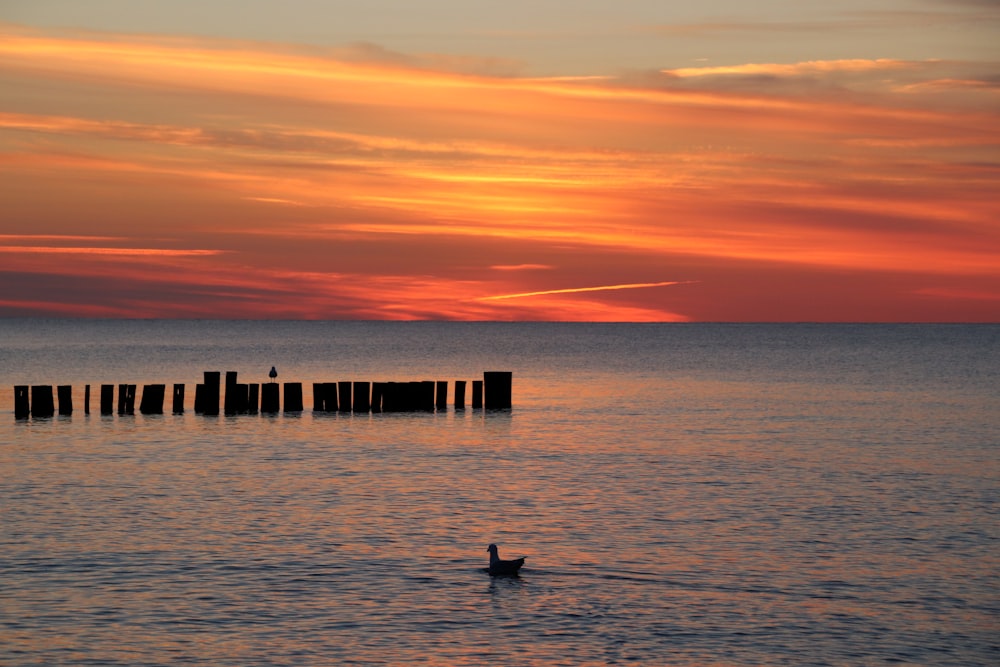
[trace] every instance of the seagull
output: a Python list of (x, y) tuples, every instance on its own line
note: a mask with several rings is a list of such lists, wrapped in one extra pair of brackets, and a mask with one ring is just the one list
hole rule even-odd
[(275, 367), (273, 365), (268, 375), (272, 382), (274, 381), (278, 374)]
[(498, 547), (494, 544), (490, 544), (487, 549), (490, 554), (489, 574), (494, 575), (517, 575), (519, 570), (524, 564), (524, 557), (513, 560), (503, 560), (498, 557)]

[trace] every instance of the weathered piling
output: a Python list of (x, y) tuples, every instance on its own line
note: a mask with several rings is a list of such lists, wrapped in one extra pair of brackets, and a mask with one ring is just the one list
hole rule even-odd
[(484, 373), (484, 401), (486, 409), (510, 409), (512, 406), (512, 372), (502, 371), (488, 371)]
[(381, 412), (392, 412), (397, 411), (396, 405), (399, 401), (399, 396), (401, 392), (399, 388), (399, 383), (391, 382), (383, 382), (377, 383), (380, 385), (381, 407)]
[(338, 395), (338, 410), (341, 412), (350, 412), (352, 408), (352, 382), (348, 381), (341, 381), (337, 383)]
[(30, 415), (29, 385), (18, 385), (14, 387), (15, 413), (15, 419), (27, 419)]
[(125, 409), (124, 414), (130, 415), (134, 415), (135, 409), (136, 385), (132, 384), (125, 385)]
[(383, 411), (383, 399), (386, 382), (373, 382), (371, 392), (371, 404), (370, 408), (372, 412), (379, 413)]
[(260, 412), (266, 414), (271, 414), (278, 413), (280, 409), (279, 400), (279, 389), (280, 385), (276, 383), (266, 383), (261, 386), (261, 397)]
[(89, 384), (85, 384), (84, 403), (84, 411), (85, 415), (90, 415), (90, 404), (91, 388)]
[(433, 381), (420, 381), (418, 389), (419, 402), (418, 409), (422, 411), (426, 411), (433, 412), (435, 408), (435, 389), (436, 383)]
[(302, 384), (297, 382), (284, 383), (284, 412), (301, 412), (303, 409), (303, 403)]
[(481, 409), (483, 406), (483, 380), (472, 380), (472, 391), (471, 404), (473, 409)]
[(55, 411), (52, 388), (49, 384), (40, 386), (31, 386), (31, 399), (30, 404), (32, 417), (50, 417), (54, 415)]
[(326, 411), (326, 387), (325, 383), (313, 383), (313, 412), (322, 412)]
[(151, 385), (144, 385), (139, 408), (141, 414), (163, 414), (163, 407), (165, 392), (165, 384), (153, 384)]
[(358, 413), (366, 413), (370, 411), (371, 402), (370, 399), (370, 383), (366, 381), (355, 381), (353, 384), (353, 412)]
[(259, 410), (260, 400), (260, 385), (257, 383), (252, 383), (248, 385), (248, 404), (247, 408), (248, 414), (257, 414)]
[(249, 385), (246, 383), (237, 383), (234, 387), (236, 395), (236, 410), (238, 414), (247, 414), (250, 412), (249, 397)]
[(338, 386), (336, 382), (326, 382), (322, 384), (325, 398), (324, 407), (324, 412), (337, 412), (339, 408), (338, 393)]
[(201, 412), (206, 415), (218, 415), (220, 404), (220, 389), (221, 373), (217, 371), (204, 371), (204, 386)]
[(101, 387), (100, 410), (100, 414), (105, 415), (109, 415), (113, 414), (114, 398), (114, 385), (110, 384), (102, 384)]
[(435, 405), (438, 410), (443, 410), (447, 408), (448, 382), (446, 381), (436, 381), (436, 401)]
[(173, 393), (172, 410), (173, 414), (182, 414), (184, 411), (184, 403), (185, 385), (182, 383), (175, 383), (173, 386)]
[(71, 415), (73, 411), (72, 394), (72, 385), (61, 385), (57, 387), (58, 405), (58, 413), (61, 415)]
[(127, 384), (118, 384), (118, 391), (117, 414), (121, 415), (125, 414), (125, 407), (127, 395)]
[(465, 407), (466, 381), (462, 380), (455, 380), (455, 387), (454, 406), (456, 410), (464, 409)]
[(239, 413), (239, 398), (237, 388), (236, 390), (238, 373), (235, 371), (226, 371), (224, 406), (223, 408), (226, 415), (233, 415)]

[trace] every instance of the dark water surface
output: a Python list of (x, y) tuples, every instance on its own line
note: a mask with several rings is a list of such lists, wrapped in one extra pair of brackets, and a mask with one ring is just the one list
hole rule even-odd
[[(1000, 325), (650, 325), (0, 320), (0, 665), (317, 665), (356, 664), (529, 665), (632, 664), (655, 665), (990, 665), (1000, 663), (1000, 389)], [(308, 389), (314, 381), (479, 378), (484, 370), (514, 371), (514, 408), (508, 412), (454, 411), (383, 415), (312, 414)], [(241, 382), (261, 382), (274, 364), (282, 380), (306, 383), (306, 412), (273, 416), (203, 417), (192, 413), (193, 386), (205, 370), (239, 370)], [(96, 410), (97, 384), (187, 382), (189, 411), (182, 415), (101, 417)], [(77, 412), (70, 417), (15, 421), (12, 388), (18, 384), (74, 384)], [(490, 541), (507, 557), (528, 556), (520, 578), (490, 578), (484, 571)], [(96, 389), (90, 417), (81, 412), (84, 383)]]

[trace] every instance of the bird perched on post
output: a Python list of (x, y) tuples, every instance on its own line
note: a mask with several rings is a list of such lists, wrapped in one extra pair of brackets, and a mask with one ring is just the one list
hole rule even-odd
[(490, 554), (489, 574), (494, 575), (517, 575), (520, 568), (524, 565), (525, 557), (512, 560), (503, 560), (498, 557), (498, 547), (494, 544), (490, 544), (487, 549)]
[(273, 382), (277, 376), (278, 374), (275, 367), (273, 365), (268, 375), (271, 381)]

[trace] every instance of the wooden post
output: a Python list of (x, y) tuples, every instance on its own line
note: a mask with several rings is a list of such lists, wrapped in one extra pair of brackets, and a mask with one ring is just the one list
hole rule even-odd
[(30, 404), (32, 417), (50, 417), (54, 415), (55, 411), (53, 397), (52, 386), (32, 386)]
[(139, 409), (141, 414), (163, 414), (163, 405), (165, 393), (165, 384), (154, 384), (152, 385), (144, 385)]
[(172, 410), (173, 414), (182, 414), (184, 411), (184, 403), (185, 385), (182, 383), (175, 383), (173, 386), (173, 395)]
[(391, 412), (395, 410), (394, 402), (397, 390), (396, 387), (396, 383), (390, 381), (381, 383), (381, 412)]
[(291, 412), (301, 412), (303, 408), (302, 384), (297, 382), (292, 383), (284, 383), (284, 410), (286, 413)]
[(118, 415), (124, 415), (126, 412), (127, 384), (118, 384), (118, 392), (117, 411)]
[(205, 385), (201, 383), (195, 384), (194, 410), (196, 414), (204, 414), (205, 390)]
[(338, 393), (338, 411), (343, 412), (350, 412), (352, 408), (352, 381), (341, 381), (337, 383)]
[(248, 414), (258, 414), (260, 403), (260, 385), (257, 383), (252, 383), (248, 385)]
[(19, 385), (14, 387), (15, 403), (15, 419), (27, 419), (30, 415), (29, 385)]
[(202, 405), (202, 412), (206, 415), (218, 415), (220, 403), (220, 390), (221, 372), (214, 372), (204, 371), (204, 385)]
[(280, 408), (279, 403), (279, 384), (271, 382), (261, 385), (261, 398), (260, 413), (269, 414), (278, 413)]
[(455, 391), (454, 406), (456, 410), (464, 410), (465, 406), (466, 380), (455, 380)]
[(132, 384), (128, 384), (126, 387), (125, 414), (130, 415), (134, 415), (135, 411), (135, 407), (136, 385)]
[(336, 382), (327, 382), (323, 384), (323, 390), (325, 399), (324, 408), (325, 412), (338, 412), (338, 387)]
[(405, 389), (403, 405), (400, 410), (409, 412), (418, 410), (420, 403), (420, 381), (411, 381), (401, 384)]
[(109, 415), (113, 414), (114, 398), (114, 385), (110, 384), (101, 384), (100, 414), (105, 415)]
[(486, 409), (510, 409), (512, 406), (512, 372), (490, 371), (484, 373), (484, 387), (485, 397), (484, 401)]
[(472, 380), (472, 399), (471, 401), (473, 409), (481, 409), (483, 405), (482, 403), (483, 395), (483, 380)]
[(71, 415), (73, 411), (72, 396), (72, 386), (68, 385), (61, 385), (57, 387), (58, 403), (58, 413), (61, 415)]
[(249, 411), (249, 385), (245, 383), (236, 383), (233, 387), (236, 399), (235, 400), (235, 408), (237, 414), (247, 414)]
[(370, 411), (370, 383), (365, 381), (357, 381), (353, 383), (353, 412), (358, 413), (365, 413)]
[(232, 415), (238, 413), (238, 405), (239, 399), (236, 387), (238, 373), (235, 371), (227, 371), (225, 379), (225, 393), (223, 401), (224, 415)]
[(438, 410), (445, 410), (447, 407), (447, 403), (448, 385), (447, 381), (436, 381), (436, 401), (435, 405)]
[(420, 398), (419, 403), (419, 410), (424, 411), (429, 411), (433, 412), (435, 408), (435, 381), (421, 381), (419, 384), (419, 394)]
[(386, 383), (382, 382), (372, 382), (371, 405), (371, 412), (383, 412), (383, 404), (385, 388)]
[(91, 389), (89, 384), (85, 384), (84, 411), (85, 415), (90, 415), (90, 403)]
[(326, 387), (326, 383), (313, 383), (312, 387), (313, 397), (313, 412), (324, 412), (326, 409), (326, 397), (325, 393)]

